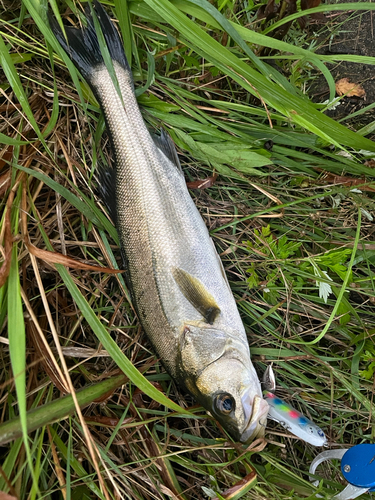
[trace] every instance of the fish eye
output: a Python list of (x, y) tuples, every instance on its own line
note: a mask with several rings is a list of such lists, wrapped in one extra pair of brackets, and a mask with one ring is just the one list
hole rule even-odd
[(227, 415), (231, 413), (235, 408), (235, 401), (233, 397), (226, 393), (224, 393), (217, 396), (215, 402), (216, 409), (221, 413)]
[(311, 434), (315, 433), (314, 432), (314, 428), (311, 426), (308, 427), (308, 432)]

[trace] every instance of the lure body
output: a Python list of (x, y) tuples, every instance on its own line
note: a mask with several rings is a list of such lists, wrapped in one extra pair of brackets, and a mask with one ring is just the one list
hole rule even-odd
[(269, 405), (269, 409), (268, 418), (276, 421), (291, 433), (314, 446), (324, 446), (327, 440), (323, 431), (313, 422), (283, 400), (277, 397), (272, 392), (265, 391), (264, 396), (266, 401)]
[(268, 366), (263, 377), (263, 386), (267, 390), (263, 391), (264, 397), (269, 406), (268, 418), (280, 423), (284, 428), (296, 436), (314, 446), (324, 446), (328, 440), (321, 428), (290, 405), (283, 400), (274, 395), (276, 387), (276, 381), (272, 366)]

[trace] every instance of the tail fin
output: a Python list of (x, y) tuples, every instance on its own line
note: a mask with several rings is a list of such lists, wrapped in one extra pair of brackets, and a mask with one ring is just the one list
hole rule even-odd
[[(87, 20), (87, 28), (81, 28), (65, 27), (66, 39), (63, 33), (60, 26), (52, 14), (48, 13), (49, 23), (54, 34), (60, 44), (69, 56), (86, 81), (90, 82), (93, 73), (96, 67), (104, 64), (103, 56), (100, 47), (91, 10), (89, 3), (85, 8), (85, 12)], [(101, 4), (96, 0), (94, 0), (92, 5), (97, 17), (108, 49), (112, 60), (118, 62), (122, 67), (128, 71), (130, 70), (123, 48), (118, 32)]]

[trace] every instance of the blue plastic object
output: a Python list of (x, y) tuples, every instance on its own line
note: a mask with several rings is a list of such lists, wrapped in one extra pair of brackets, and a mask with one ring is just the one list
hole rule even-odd
[(341, 470), (344, 477), (348, 482), (355, 486), (362, 488), (368, 488), (370, 492), (375, 491), (375, 444), (361, 444), (347, 450), (342, 458), (341, 465)]

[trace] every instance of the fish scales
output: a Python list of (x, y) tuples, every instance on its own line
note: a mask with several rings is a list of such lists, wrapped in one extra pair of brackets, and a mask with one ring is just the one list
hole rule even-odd
[(188, 191), (181, 167), (170, 159), (171, 141), (164, 133), (158, 140), (153, 139), (144, 122), (135, 97), (132, 77), (116, 30), (99, 2), (93, 2), (93, 8), (99, 21), (111, 58), (117, 82), (113, 78), (105, 65), (97, 38), (90, 9), (86, 8), (88, 23), (87, 28), (81, 29), (66, 27), (67, 43), (56, 21), (50, 17), (50, 24), (57, 38), (91, 87), (103, 111), (115, 159), (115, 186), (107, 184), (104, 193), (107, 198), (114, 196), (116, 204), (116, 225), (134, 303), (140, 320), (157, 353), (171, 376), (217, 418), (233, 438), (245, 442), (264, 434), (265, 422), (268, 406), (262, 398), (260, 384), (252, 363), (246, 333), (221, 262), (203, 220)]
[(116, 162), (117, 227), (122, 247), (127, 259), (129, 277), (132, 284), (134, 298), (139, 316), (154, 345), (173, 377), (177, 377), (177, 349), (171, 357), (171, 345), (178, 340), (185, 320), (198, 321), (203, 317), (184, 297), (170, 271), (174, 268), (183, 268), (199, 279), (211, 292), (228, 320), (243, 330), (243, 349), (248, 350), (248, 344), (233, 296), (226, 282), (215, 249), (211, 243), (208, 231), (189, 193), (182, 173), (156, 146), (145, 125), (135, 98), (132, 83), (119, 65), (114, 65), (123, 101), (117, 94), (111, 78), (106, 68), (96, 74), (93, 83), (97, 90), (112, 140)]

